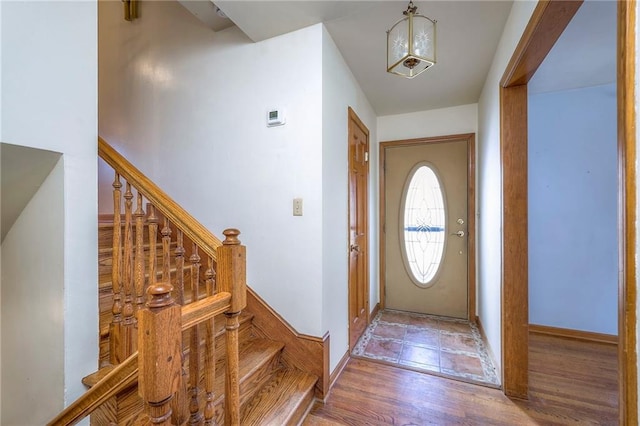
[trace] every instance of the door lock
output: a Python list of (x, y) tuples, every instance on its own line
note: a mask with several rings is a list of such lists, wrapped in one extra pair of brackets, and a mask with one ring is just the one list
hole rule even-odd
[(465, 236), (465, 232), (461, 230), (457, 232), (450, 235), (454, 235), (457, 236), (461, 238)]

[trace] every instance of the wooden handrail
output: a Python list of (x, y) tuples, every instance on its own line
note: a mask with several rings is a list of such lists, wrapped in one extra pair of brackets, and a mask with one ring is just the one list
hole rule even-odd
[(227, 292), (221, 292), (211, 296), (207, 297), (195, 302), (182, 307), (182, 331), (186, 330), (194, 325), (199, 324), (216, 316), (227, 311), (230, 307), (231, 294)]
[[(138, 352), (136, 352), (117, 366), (79, 398), (49, 422), (47, 426), (73, 425), (79, 422), (107, 400), (126, 388), (136, 383), (138, 379)], [(230, 309), (231, 293), (221, 292), (215, 295), (204, 298), (194, 303), (181, 307), (181, 329), (184, 331), (196, 324), (204, 322)]]
[(66, 408), (61, 413), (48, 423), (49, 426), (70, 425), (76, 424), (107, 400), (129, 386), (133, 385), (137, 381), (138, 375), (138, 352), (137, 351), (116, 367), (78, 399)]
[(98, 152), (99, 156), (149, 200), (155, 207), (159, 211), (176, 226), (207, 255), (217, 260), (216, 249), (223, 243), (163, 191), (105, 141), (99, 136), (98, 141)]

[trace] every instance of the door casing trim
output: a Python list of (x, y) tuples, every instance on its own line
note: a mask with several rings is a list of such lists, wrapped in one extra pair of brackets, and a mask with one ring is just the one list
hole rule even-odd
[[(636, 335), (637, 331), (636, 246), (636, 171), (635, 56), (636, 0), (618, 1), (617, 32), (618, 155), (619, 173), (619, 222), (618, 226), (620, 267), (618, 286), (618, 310), (619, 408), (621, 425), (638, 423)], [(519, 155), (527, 156), (526, 85), (582, 3), (582, 1), (540, 0), (534, 11), (500, 83), (500, 107), (503, 228), (510, 225), (526, 230), (527, 221), (509, 215), (507, 211), (515, 205), (526, 208), (526, 158), (524, 162), (525, 179), (507, 180), (511, 173), (522, 174), (522, 164), (518, 161), (511, 161)], [(502, 234), (503, 264), (501, 318), (502, 329), (503, 385), (505, 394), (526, 399), (528, 392), (528, 366), (526, 362), (528, 351), (528, 318), (524, 319), (522, 312), (528, 308), (527, 264), (520, 259), (527, 256), (525, 240), (524, 253), (518, 251), (523, 242), (520, 234), (520, 242)], [(506, 282), (508, 276), (524, 278)]]
[(386, 215), (385, 208), (385, 157), (387, 148), (417, 145), (423, 144), (467, 141), (467, 220), (468, 226), (467, 230), (468, 236), (467, 242), (468, 258), (468, 306), (467, 313), (470, 321), (476, 321), (476, 186), (476, 164), (475, 133), (462, 134), (380, 142), (379, 150), (379, 219), (379, 239), (380, 309), (384, 309), (386, 300), (385, 279), (386, 267), (385, 263), (386, 259), (385, 245), (386, 241), (385, 219)]

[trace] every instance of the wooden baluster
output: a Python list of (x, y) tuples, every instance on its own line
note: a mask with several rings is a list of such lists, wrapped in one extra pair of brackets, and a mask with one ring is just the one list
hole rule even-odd
[(205, 273), (205, 280), (207, 296), (213, 296), (215, 293), (215, 272), (213, 264), (214, 263), (213, 258), (209, 256), (208, 259), (208, 267)]
[(156, 254), (158, 225), (159, 221), (155, 211), (155, 207), (149, 202), (147, 205), (148, 218), (147, 216), (149, 243), (149, 277), (148, 286), (157, 281), (157, 258)]
[(200, 261), (199, 250), (197, 246), (193, 244), (192, 254), (190, 258), (191, 265), (191, 269), (190, 273), (191, 279), (192, 303), (200, 299), (199, 290), (199, 281)]
[[(189, 398), (187, 386), (189, 382), (186, 369), (184, 368), (185, 360), (184, 351), (182, 354), (182, 373), (180, 386), (172, 403), (173, 414), (171, 423), (179, 425), (185, 423), (190, 414), (189, 405)], [(176, 288), (174, 291), (176, 302), (180, 305), (185, 305), (184, 290), (184, 258), (185, 250), (183, 244), (183, 232), (178, 228), (176, 233), (177, 245), (175, 251), (176, 263)]]
[(183, 244), (183, 232), (178, 228), (176, 238), (177, 236), (177, 245), (175, 250), (176, 264), (176, 289), (177, 287), (176, 295), (177, 303), (181, 305), (185, 305), (184, 290), (184, 258), (185, 250)]
[(120, 274), (121, 260), (121, 187), (120, 176), (116, 171), (113, 185), (113, 201), (114, 207), (113, 230), (112, 253), (112, 273), (113, 303), (112, 312), (113, 316), (109, 336), (110, 363), (114, 365), (118, 364), (124, 360), (120, 355), (119, 351), (121, 347), (120, 342), (121, 338), (122, 314), (122, 305), (121, 282), (122, 278)]
[(226, 361), (225, 384), (225, 425), (231, 425), (235, 426), (240, 424), (239, 358), (238, 349), (239, 316), (246, 305), (246, 247), (240, 244), (238, 237), (240, 233), (237, 229), (227, 229), (222, 233), (226, 236), (222, 246), (217, 248), (217, 283), (219, 291), (232, 293), (229, 311), (225, 313), (226, 319)]
[[(215, 320), (212, 318), (205, 322), (205, 349), (204, 370), (205, 392), (204, 424), (208, 426), (215, 424), (214, 388), (215, 382)], [(215, 272), (213, 268), (213, 260), (209, 255), (208, 260), (208, 267), (205, 273), (206, 282), (207, 296), (214, 296), (215, 286)]]
[[(201, 424), (203, 417), (199, 407), (199, 395), (200, 391), (199, 387), (200, 369), (200, 325), (196, 325), (191, 328), (190, 350), (189, 359), (189, 371), (191, 400), (189, 405), (191, 416), (190, 414), (189, 424)], [(190, 258), (191, 266), (191, 270), (190, 274), (191, 280), (191, 284), (192, 302), (199, 300), (199, 280), (200, 258), (197, 245), (193, 244), (193, 251)]]
[(162, 282), (170, 284), (170, 251), (171, 235), (171, 231), (168, 219), (165, 217), (162, 232), (162, 245), (163, 249), (162, 254)]
[(160, 283), (149, 287), (148, 292), (150, 296), (145, 308), (139, 312), (139, 326), (141, 331), (139, 355), (139, 379), (138, 392), (145, 404), (150, 423), (156, 425), (171, 425), (171, 401), (178, 388), (181, 371), (181, 309), (179, 305), (175, 304), (171, 296), (172, 287), (168, 284)]
[(135, 243), (135, 257), (134, 266), (135, 288), (135, 311), (136, 313), (144, 307), (145, 275), (144, 244), (144, 219), (145, 213), (142, 207), (142, 196), (140, 192), (137, 193), (137, 207), (134, 213), (136, 234)]
[(134, 351), (136, 334), (133, 301), (133, 248), (132, 215), (132, 203), (133, 195), (131, 191), (131, 185), (127, 182), (124, 196), (125, 202), (125, 217), (124, 240), (123, 269), (124, 302), (123, 311), (123, 330), (121, 342), (123, 359), (131, 355)]

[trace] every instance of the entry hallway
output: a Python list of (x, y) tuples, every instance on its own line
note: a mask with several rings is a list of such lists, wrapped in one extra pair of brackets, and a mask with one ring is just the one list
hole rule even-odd
[(336, 382), (325, 405), (317, 402), (303, 424), (307, 426), (330, 425), (563, 425), (618, 425), (617, 349), (614, 345), (585, 342), (542, 335), (530, 334), (529, 401), (510, 400), (499, 390), (416, 372), (361, 359), (351, 359)]

